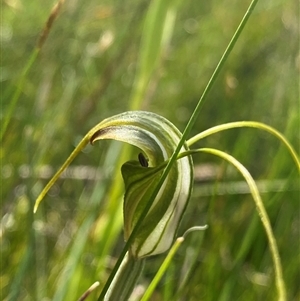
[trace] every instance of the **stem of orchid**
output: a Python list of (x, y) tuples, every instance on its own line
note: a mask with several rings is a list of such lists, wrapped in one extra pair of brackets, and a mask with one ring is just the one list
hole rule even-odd
[(144, 265), (144, 259), (137, 259), (133, 257), (130, 253), (127, 253), (118, 269), (117, 273), (112, 281), (104, 298), (104, 301), (127, 301), (130, 296), (137, 281), (140, 275)]

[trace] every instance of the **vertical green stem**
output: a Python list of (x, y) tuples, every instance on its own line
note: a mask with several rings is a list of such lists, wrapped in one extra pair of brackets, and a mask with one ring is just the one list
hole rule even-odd
[(105, 301), (127, 301), (130, 296), (143, 268), (144, 264), (144, 259), (137, 259), (132, 256), (128, 253), (127, 253), (122, 262), (116, 274), (114, 279), (110, 285), (106, 294), (104, 298)]
[[(18, 101), (22, 91), (27, 75), (36, 59), (39, 53), (40, 49), (36, 48), (33, 52), (28, 61), (22, 73), (16, 88), (15, 92), (14, 92), (9, 105), (6, 113), (5, 114), (4, 121), (1, 129), (0, 140), (2, 141), (4, 135), (6, 131), (8, 125), (11, 119), (13, 113)], [(10, 89), (8, 93), (11, 93)], [(6, 94), (5, 97), (6, 99)]]
[[(30, 57), (22, 72), (15, 91), (12, 96), (9, 106), (5, 115), (4, 121), (1, 129), (0, 136), (0, 142), (3, 138), (15, 108), (18, 102), (28, 74), (37, 58), (47, 38), (55, 20), (56, 19), (61, 8), (65, 0), (59, 0), (53, 7), (51, 12), (38, 40), (37, 44)], [(11, 93), (11, 89), (7, 92)], [(4, 100), (7, 95), (5, 95)]]

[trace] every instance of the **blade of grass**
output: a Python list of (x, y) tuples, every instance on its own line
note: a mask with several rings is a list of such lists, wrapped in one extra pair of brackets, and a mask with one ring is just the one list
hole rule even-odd
[[(139, 68), (136, 74), (133, 93), (131, 97), (129, 109), (131, 110), (135, 110), (139, 109), (146, 92), (150, 79), (155, 69), (157, 68), (159, 60), (161, 57), (163, 46), (163, 42), (169, 38), (163, 33), (166, 33), (166, 27), (170, 28), (166, 22), (167, 21), (167, 14), (170, 8), (172, 0), (153, 0), (150, 4), (145, 21), (142, 38), (140, 49)], [(173, 31), (172, 26), (167, 35), (170, 37)]]
[(21, 291), (22, 286), (22, 282), (23, 280), (27, 275), (28, 270), (31, 263), (34, 250), (32, 241), (31, 243), (30, 241), (27, 246), (27, 248), (24, 255), (23, 256), (21, 261), (18, 265), (18, 269), (16, 274), (12, 281), (10, 289), (10, 291), (8, 299), (11, 301), (15, 301), (19, 300), (19, 295)]
[[(74, 241), (69, 254), (66, 260), (63, 270), (60, 275), (58, 282), (59, 285), (54, 295), (53, 300), (57, 301), (66, 300), (66, 295), (68, 298), (73, 298), (76, 292), (73, 293), (71, 297), (69, 296), (68, 292), (72, 278), (83, 254), (84, 248), (89, 237), (89, 233), (98, 215), (97, 209), (106, 192), (105, 185), (97, 185), (94, 189), (90, 198), (91, 207), (95, 210), (90, 210), (89, 214), (77, 231)], [(107, 162), (104, 164), (104, 168), (108, 168), (106, 167)]]
[(166, 270), (170, 264), (172, 260), (178, 249), (183, 242), (184, 241), (184, 237), (180, 237), (176, 239), (176, 240), (165, 259), (159, 269), (155, 276), (148, 287), (140, 301), (145, 301), (149, 300), (149, 299), (153, 293), (155, 288), (162, 277)]
[[(39, 39), (34, 50), (33, 51), (22, 72), (19, 80), (16, 86), (16, 88), (13, 94), (7, 111), (4, 115), (5, 116), (3, 124), (1, 129), (0, 140), (2, 141), (3, 138), (8, 126), (23, 89), (26, 78), (30, 70), (37, 58), (47, 38), (55, 20), (56, 19), (61, 8), (65, 0), (59, 0), (53, 7), (46, 23), (43, 29)], [(11, 93), (11, 91), (8, 92)]]
[(140, 301), (145, 301), (149, 300), (149, 299), (153, 293), (158, 283), (159, 282), (169, 266), (173, 258), (181, 244), (183, 243), (186, 236), (190, 233), (194, 231), (204, 230), (207, 229), (207, 226), (202, 226), (198, 227), (196, 226), (187, 230), (182, 237), (177, 238), (175, 242), (171, 248), (168, 254), (159, 269), (155, 276), (148, 287)]
[(52, 300), (57, 301), (65, 300), (65, 296), (67, 292), (69, 284), (77, 266), (80, 259), (87, 239), (88, 239), (88, 235), (90, 228), (92, 225), (96, 216), (96, 211), (94, 211), (92, 215), (91, 213), (87, 219), (86, 219), (77, 232), (75, 239), (66, 263), (62, 272), (57, 282), (58, 284), (58, 288), (55, 293)]

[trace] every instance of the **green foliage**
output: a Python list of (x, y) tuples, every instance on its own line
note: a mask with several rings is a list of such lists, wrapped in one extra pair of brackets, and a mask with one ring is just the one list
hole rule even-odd
[[(7, 300), (76, 300), (98, 279), (102, 285), (86, 299), (95, 301), (123, 247), (122, 222), (122, 200), (123, 186), (119, 165), (136, 156), (133, 149), (122, 151), (119, 144), (103, 143), (100, 147), (86, 147), (63, 178), (53, 187), (35, 216), (32, 212), (34, 201), (49, 177), (62, 163), (85, 133), (102, 119), (129, 109), (137, 98), (140, 102), (135, 108), (140, 107), (160, 114), (171, 120), (178, 128), (183, 129), (214, 69), (248, 5), (245, 1), (219, 1), (201, 2), (166, 1), (163, 8), (154, 5), (148, 10), (149, 1), (66, 1), (63, 6), (39, 54), (31, 65), (36, 43), (54, 3), (33, 0), (26, 3), (6, 0), (2, 3), (1, 62), (1, 128), (11, 105), (12, 97), (22, 80), (21, 93), (12, 113), (1, 146), (1, 299)], [(196, 224), (209, 224), (208, 230), (188, 236), (176, 254), (166, 275), (158, 285), (151, 300), (249, 300), (274, 300), (276, 294), (270, 253), (267, 246), (267, 240), (247, 189), (240, 185), (240, 176), (228, 166), (204, 154), (194, 158), (202, 174), (196, 176), (194, 193), (178, 233)], [(278, 0), (259, 3), (213, 87), (189, 137), (214, 125), (237, 120), (257, 120), (271, 125), (284, 133), (288, 140), (299, 149), (299, 115), (297, 2)], [(274, 138), (254, 130), (238, 129), (209, 137), (205, 141), (205, 145), (225, 150), (236, 157), (249, 169), (262, 193), (281, 255), (288, 300), (299, 300), (299, 181), (295, 166), (284, 148)], [(160, 267), (165, 256), (158, 256), (147, 262), (140, 282), (145, 288)], [(156, 31), (150, 31), (144, 21), (155, 17), (159, 20)], [(149, 58), (141, 47), (150, 42), (156, 54)], [(139, 93), (137, 81), (143, 73), (145, 77), (144, 91)], [(29, 61), (31, 66), (23, 80), (22, 75)], [(161, 38), (160, 43), (155, 44), (157, 36)]]

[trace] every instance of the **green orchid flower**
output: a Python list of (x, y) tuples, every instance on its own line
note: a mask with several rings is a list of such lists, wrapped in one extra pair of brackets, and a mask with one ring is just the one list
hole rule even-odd
[[(124, 226), (125, 240), (128, 239), (148, 201), (160, 177), (168, 159), (171, 157), (181, 137), (180, 131), (168, 120), (156, 114), (142, 111), (129, 111), (104, 120), (94, 129), (94, 133), (90, 139), (91, 143), (101, 139), (112, 139), (125, 142), (138, 147), (144, 153), (139, 153), (139, 161), (130, 161), (124, 164), (121, 170), (125, 185), (124, 208)], [(193, 184), (193, 165), (191, 156), (186, 156), (175, 163), (155, 200), (143, 222), (131, 246), (130, 251), (134, 257), (140, 258), (165, 252), (173, 243), (177, 228), (190, 197)], [(183, 145), (182, 151), (188, 151), (187, 145)]]
[[(130, 111), (105, 119), (89, 131), (63, 165), (46, 186), (36, 201), (34, 211), (36, 211), (39, 204), (47, 192), (60, 175), (78, 154), (89, 142), (93, 144), (97, 140), (111, 139), (125, 142), (137, 147), (143, 152), (139, 154), (137, 161), (130, 161), (124, 164), (121, 170), (125, 185), (124, 208), (123, 212), (125, 240), (129, 238), (155, 187), (169, 159), (172, 155), (180, 140), (182, 135), (178, 129), (167, 119), (154, 113), (142, 111)], [(187, 155), (175, 162), (137, 233), (130, 247), (130, 253), (135, 258), (142, 258), (147, 256), (160, 254), (170, 248), (191, 194), (193, 183), (193, 164), (191, 155)], [(181, 152), (189, 151), (188, 147), (185, 143)]]

